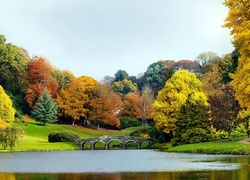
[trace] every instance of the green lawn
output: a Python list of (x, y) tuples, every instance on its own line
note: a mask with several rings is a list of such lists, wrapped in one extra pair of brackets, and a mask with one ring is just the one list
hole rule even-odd
[[(23, 123), (13, 123), (12, 126), (14, 126), (21, 127), (24, 131), (24, 136), (20, 138), (19, 145), (12, 151), (30, 151), (51, 150), (76, 150), (80, 148), (74, 144), (76, 143), (49, 143), (48, 140), (48, 136), (51, 132), (58, 131), (71, 131), (77, 134), (82, 138), (87, 138), (105, 135), (116, 135), (120, 136), (123, 135), (127, 135), (135, 129), (133, 128), (129, 128), (121, 131), (109, 130), (97, 130), (76, 126), (67, 125), (51, 124), (47, 124), (44, 126), (40, 124), (34, 120), (30, 119), (28, 126)], [(2, 151), (3, 153), (3, 150), (0, 145), (0, 152)]]
[(237, 139), (229, 140), (224, 140), (209, 142), (193, 144), (188, 144), (174, 147), (170, 147), (165, 150), (167, 152), (178, 152), (197, 153), (216, 154), (243, 154), (241, 155), (248, 154), (249, 156), (250, 152), (250, 144), (246, 144), (239, 141), (244, 138), (235, 138)]

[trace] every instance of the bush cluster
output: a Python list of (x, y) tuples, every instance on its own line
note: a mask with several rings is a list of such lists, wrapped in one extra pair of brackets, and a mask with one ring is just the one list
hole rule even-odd
[(53, 132), (48, 135), (48, 141), (51, 142), (74, 142), (75, 140), (81, 138), (78, 135), (72, 132), (68, 131), (62, 131), (60, 132)]
[(119, 129), (125, 129), (130, 127), (134, 127), (141, 126), (142, 125), (140, 121), (138, 120), (137, 120), (130, 118), (121, 118), (120, 121), (120, 125)]
[(142, 137), (140, 136), (145, 135), (147, 134), (150, 138), (157, 139), (158, 135), (158, 133), (155, 127), (153, 126), (144, 126), (134, 131), (129, 134), (131, 136)]

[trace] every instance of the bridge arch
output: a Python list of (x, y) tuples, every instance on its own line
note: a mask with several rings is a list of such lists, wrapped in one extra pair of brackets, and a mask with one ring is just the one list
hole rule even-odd
[(125, 142), (124, 145), (124, 149), (128, 149), (127, 146), (128, 143), (135, 143), (136, 144), (136, 148), (139, 149), (140, 149), (139, 143), (137, 141), (133, 140), (129, 140)]
[(111, 142), (116, 141), (118, 141), (122, 146), (123, 149), (123, 142), (121, 140), (117, 139), (110, 139), (106, 144), (106, 149), (110, 149), (110, 146), (109, 146)]
[[(92, 148), (92, 144), (91, 143), (86, 141), (87, 142), (83, 142), (81, 145), (81, 149), (83, 150), (87, 150), (85, 149), (91, 150)], [(89, 148), (85, 147), (88, 146), (89, 146)]]
[(96, 148), (96, 144), (99, 142), (103, 144), (105, 150), (106, 148), (106, 143), (104, 141), (100, 140), (96, 140), (93, 144), (92, 147), (93, 145), (93, 150), (97, 149)]

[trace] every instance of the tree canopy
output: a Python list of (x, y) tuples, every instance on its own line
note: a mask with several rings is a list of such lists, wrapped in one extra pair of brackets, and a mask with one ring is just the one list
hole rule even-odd
[[(13, 107), (12, 106), (12, 102), (8, 95), (5, 92), (2, 86), (0, 84), (0, 119), (8, 123), (12, 123), (14, 120), (15, 111)], [(4, 124), (3, 122), (2, 124)]]
[(25, 99), (28, 104), (30, 108), (34, 108), (34, 103), (36, 102), (40, 95), (44, 94), (45, 89), (49, 92), (52, 98), (56, 98), (58, 93), (58, 84), (56, 80), (52, 75), (52, 68), (48, 61), (43, 57), (35, 57), (29, 62), (28, 67), (28, 75), (29, 85), (27, 89)]
[(92, 78), (88, 76), (82, 76), (75, 79), (70, 83), (68, 84), (67, 88), (62, 90), (57, 98), (57, 102), (59, 106), (59, 116), (63, 116), (67, 118), (68, 117), (72, 119), (74, 124), (75, 121), (79, 121), (81, 117), (87, 117), (90, 109), (90, 102), (93, 97), (94, 92), (95, 94), (95, 89), (97, 82), (97, 81)]
[(194, 102), (198, 99), (203, 99), (204, 103), (207, 105), (206, 97), (202, 89), (201, 83), (196, 77), (194, 73), (191, 73), (186, 70), (182, 70), (174, 73), (174, 74), (166, 83), (163, 89), (159, 92), (156, 100), (153, 105), (155, 111), (153, 115), (154, 120), (156, 123), (156, 127), (157, 129), (166, 133), (173, 133), (174, 123), (177, 119), (180, 112), (181, 107), (185, 104), (188, 98), (190, 102)]
[(250, 78), (249, 73), (250, 75), (250, 41), (249, 37), (250, 31), (250, 2), (245, 0), (226, 0), (224, 3), (225, 6), (229, 8), (228, 14), (226, 18), (224, 26), (230, 29), (233, 36), (233, 43), (236, 49), (239, 49), (240, 56), (238, 60), (238, 67), (235, 73), (231, 75), (232, 80), (231, 84), (234, 88), (236, 97), (240, 104), (242, 108), (246, 108), (246, 109), (250, 110), (250, 87), (249, 83)]

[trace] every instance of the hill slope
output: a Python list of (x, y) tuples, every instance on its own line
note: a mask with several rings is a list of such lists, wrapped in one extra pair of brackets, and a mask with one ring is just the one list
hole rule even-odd
[(69, 131), (73, 132), (77, 134), (82, 138), (86, 138), (99, 136), (106, 135), (128, 135), (132, 130), (133, 132), (134, 128), (129, 128), (125, 130), (121, 131), (109, 130), (96, 130), (87, 128), (68, 125), (51, 124), (47, 124), (44, 126), (38, 123), (34, 120), (30, 120), (29, 124), (27, 125), (23, 123), (13, 123), (13, 126), (21, 127), (24, 131), (24, 136), (20, 138), (20, 140), (19, 144), (17, 148), (13, 149), (13, 151), (29, 151), (50, 150), (76, 150), (80, 148), (74, 144), (76, 143), (49, 143), (48, 140), (48, 136), (51, 132), (58, 131)]

